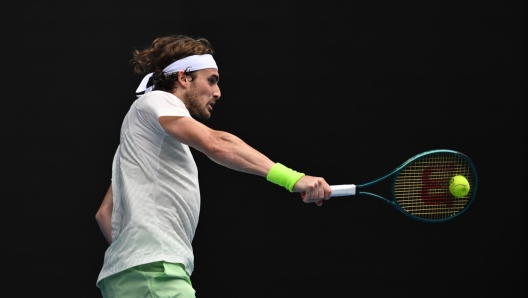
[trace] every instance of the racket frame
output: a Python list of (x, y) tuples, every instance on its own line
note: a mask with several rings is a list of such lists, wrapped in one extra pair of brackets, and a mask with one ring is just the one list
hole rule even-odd
[[(465, 155), (457, 151), (445, 149), (437, 149), (435, 150), (426, 151), (412, 157), (391, 172), (381, 177), (370, 182), (358, 185), (355, 185), (355, 194), (351, 195), (364, 195), (374, 197), (392, 206), (413, 219), (425, 222), (444, 222), (453, 219), (466, 211), (473, 201), (478, 187), (478, 177), (474, 163)], [(464, 208), (461, 211), (450, 217), (432, 220), (419, 217), (412, 214), (403, 209), (397, 202), (395, 193), (394, 193), (396, 181), (398, 177), (398, 173), (402, 171), (407, 165), (422, 157), (437, 153), (447, 153), (459, 155), (467, 161), (471, 165), (471, 169), (473, 176), (472, 194)], [(392, 200), (387, 199), (379, 195), (369, 192), (361, 191), (361, 189), (372, 185), (391, 177), (389, 176), (394, 176), (391, 189)]]

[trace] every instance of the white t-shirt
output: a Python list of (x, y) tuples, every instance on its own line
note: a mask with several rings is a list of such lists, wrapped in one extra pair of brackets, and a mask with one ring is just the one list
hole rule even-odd
[(159, 116), (190, 116), (183, 102), (172, 94), (161, 91), (152, 91), (137, 99), (132, 105), (122, 124), (119, 146), (114, 157), (112, 171), (113, 206), (112, 221), (112, 242), (105, 254), (103, 267), (98, 277), (97, 284), (104, 278), (135, 266), (151, 262), (162, 261), (184, 264), (187, 274), (192, 275), (194, 258), (191, 244), (198, 222), (200, 203), (200, 197), (197, 167), (188, 146), (179, 142), (167, 134), (159, 123)]

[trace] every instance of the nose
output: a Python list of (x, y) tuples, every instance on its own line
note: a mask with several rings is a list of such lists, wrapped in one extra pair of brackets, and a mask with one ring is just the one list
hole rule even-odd
[(214, 100), (218, 100), (221, 96), (221, 92), (219, 87), (217, 84), (216, 88), (217, 89), (213, 91), (213, 97), (216, 99)]

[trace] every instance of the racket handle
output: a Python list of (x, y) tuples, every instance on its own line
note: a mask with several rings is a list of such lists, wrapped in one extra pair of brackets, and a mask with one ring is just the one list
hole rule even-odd
[[(356, 195), (356, 185), (352, 184), (347, 184), (345, 185), (331, 185), (330, 187), (332, 191), (332, 193), (331, 197), (346, 196)], [(306, 193), (302, 191), (301, 196), (304, 200)]]
[(347, 184), (345, 185), (332, 185), (330, 186), (332, 190), (332, 197), (343, 196), (348, 196), (355, 195), (356, 193), (356, 185), (352, 184)]

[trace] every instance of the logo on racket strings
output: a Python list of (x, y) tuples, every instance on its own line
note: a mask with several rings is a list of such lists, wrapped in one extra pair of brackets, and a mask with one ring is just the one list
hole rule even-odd
[[(447, 190), (448, 190), (449, 181), (455, 172), (455, 168), (454, 164), (449, 164), (442, 166), (430, 166), (425, 168), (422, 173), (422, 182), (423, 184), (421, 192), (421, 198), (424, 204), (444, 204), (450, 207), (453, 205), (453, 199)], [(438, 178), (434, 177), (435, 173), (439, 173), (439, 172), (443, 173)]]

